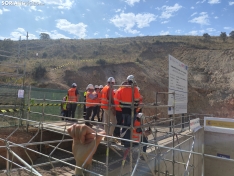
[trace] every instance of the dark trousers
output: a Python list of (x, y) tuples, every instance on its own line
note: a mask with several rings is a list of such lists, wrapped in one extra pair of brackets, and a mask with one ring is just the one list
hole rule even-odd
[(104, 110), (102, 109), (100, 109), (101, 113), (101, 117), (100, 121), (103, 122)]
[(68, 117), (76, 118), (75, 117), (75, 113), (77, 106), (77, 104), (73, 103), (75, 104), (69, 104), (69, 108)]
[[(62, 110), (62, 116), (67, 117), (68, 117), (68, 110)], [(64, 120), (64, 118), (61, 119)]]
[[(122, 111), (116, 111), (116, 115), (117, 125), (122, 125), (123, 123)], [(115, 127), (114, 134), (116, 136), (120, 136), (120, 127)]]
[[(148, 139), (143, 135), (143, 137), (142, 142), (147, 143), (148, 143)], [(146, 152), (147, 147), (146, 144), (143, 148), (143, 152)]]
[[(91, 120), (89, 119), (92, 113), (93, 109), (93, 107), (89, 107), (87, 108), (86, 106), (86, 113), (85, 120)], [(86, 126), (87, 125), (91, 124), (89, 122), (85, 122)]]
[[(131, 126), (131, 115), (129, 114), (122, 114), (123, 119), (124, 123), (124, 126), (129, 127)], [(122, 128), (122, 133), (124, 133), (126, 131), (125, 135), (122, 137), (125, 139), (130, 139), (130, 129)], [(124, 141), (123, 142), (125, 147), (130, 147), (130, 142)], [(136, 118), (134, 114), (134, 117), (133, 122), (134, 122)]]
[(94, 121), (94, 117), (97, 116), (98, 118), (98, 122), (101, 122), (100, 115), (100, 106), (97, 106), (93, 107), (93, 114), (91, 120)]

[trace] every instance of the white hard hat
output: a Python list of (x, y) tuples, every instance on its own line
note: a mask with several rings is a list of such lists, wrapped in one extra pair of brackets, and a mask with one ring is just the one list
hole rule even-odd
[(100, 85), (99, 87), (100, 89), (103, 88), (103, 85)]
[(95, 89), (99, 89), (99, 86), (97, 85), (94, 86)]
[(142, 113), (138, 113), (136, 117), (140, 118), (144, 118), (144, 114)]
[(93, 84), (89, 84), (86, 88), (86, 90), (90, 89), (94, 89), (94, 88)]
[(113, 77), (109, 77), (107, 81), (108, 82), (110, 82), (115, 83), (115, 79)]
[(135, 82), (134, 81), (134, 76), (132, 75), (130, 75), (127, 77), (127, 81)]
[(77, 87), (77, 84), (76, 83), (72, 83), (72, 87)]

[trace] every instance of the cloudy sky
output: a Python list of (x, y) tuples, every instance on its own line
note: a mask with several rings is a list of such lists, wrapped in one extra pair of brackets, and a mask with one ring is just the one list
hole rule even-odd
[(219, 36), (221, 32), (226, 32), (228, 36), (230, 32), (234, 30), (234, 0), (145, 0), (57, 0), (36, 0), (32, 1), (21, 0), (17, 1), (0, 1), (0, 39), (9, 38), (13, 40), (18, 40), (20, 36), (25, 40), (27, 30), (29, 34), (29, 39), (38, 39), (41, 32), (48, 33), (52, 39), (64, 38), (73, 39), (110, 38), (144, 36), (171, 35), (197, 35), (201, 36), (205, 33), (215, 36)]

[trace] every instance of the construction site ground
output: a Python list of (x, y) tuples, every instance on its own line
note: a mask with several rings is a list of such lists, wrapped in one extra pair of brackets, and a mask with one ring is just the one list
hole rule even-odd
[[(124, 152), (127, 149), (122, 145), (121, 145), (120, 141), (111, 144), (109, 159), (109, 173), (114, 176), (119, 174), (123, 158)], [(38, 172), (44, 176), (54, 175), (63, 176), (61, 175), (67, 176), (71, 176), (74, 172), (74, 167), (68, 165), (60, 162), (52, 165), (50, 164), (43, 166), (37, 167), (35, 168)], [(20, 129), (9, 138), (10, 141), (20, 144), (25, 143), (29, 140), (35, 132), (36, 128), (29, 128), (29, 134), (24, 130), (20, 130)], [(157, 134), (157, 137), (159, 141), (158, 144), (162, 145), (166, 145), (172, 141), (172, 137), (166, 133), (170, 131), (168, 127), (158, 127), (156, 129), (162, 132)], [(64, 122), (59, 121), (53, 122), (54, 128), (48, 125), (44, 125), (44, 129), (52, 130), (52, 131), (56, 130), (61, 133), (66, 132), (65, 127), (66, 125), (66, 128), (74, 123), (70, 121)], [(106, 161), (106, 142), (102, 141), (97, 150), (93, 158), (94, 160), (103, 162), (104, 164)], [(73, 159), (73, 155), (59, 150), (55, 150), (51, 156), (58, 159), (72, 158), (68, 162), (75, 165), (75, 160)], [(44, 156), (40, 156), (36, 154), (29, 153), (33, 161), (34, 159), (33, 165), (49, 162), (49, 158)], [(147, 175), (151, 175), (150, 170), (147, 165), (147, 164), (144, 160), (140, 159), (139, 161), (140, 173), (138, 170), (137, 174), (142, 175), (142, 174)], [(105, 165), (93, 162), (92, 170), (100, 174), (106, 174), (106, 169)], [(0, 134), (0, 138), (6, 138), (15, 128), (2, 128)], [(22, 169), (18, 170), (13, 169), (11, 173), (13, 175), (25, 176), (30, 173)], [(21, 151), (16, 152), (14, 148), (15, 153), (20, 153), (21, 157), (27, 160), (28, 158), (23, 149), (17, 149)], [(139, 147), (136, 147), (133, 151), (133, 159), (136, 161), (138, 157), (138, 151), (137, 151)], [(71, 152), (71, 142), (69, 147), (69, 145), (63, 149)], [(123, 172), (127, 172), (130, 170), (126, 161), (126, 166)], [(8, 174), (4, 173), (4, 168), (1, 168), (3, 171), (0, 171), (0, 176), (4, 176)], [(42, 152), (45, 152), (48, 156), (52, 150), (45, 151), (47, 150), (43, 148)], [(147, 152), (148, 153), (152, 152), (154, 149), (148, 147)], [(5, 165), (4, 160), (1, 161), (0, 165)], [(33, 150), (39, 150), (38, 147), (34, 146)], [(104, 128), (101, 126), (99, 126), (99, 130), (102, 130)], [(152, 135), (149, 136), (149, 141), (152, 140)], [(5, 151), (1, 150), (0, 149), (0, 153)], [(127, 157), (127, 161), (130, 159)], [(95, 125), (93, 128), (96, 129)], [(179, 129), (174, 128), (179, 131)], [(5, 144), (0, 144), (1, 145)]]

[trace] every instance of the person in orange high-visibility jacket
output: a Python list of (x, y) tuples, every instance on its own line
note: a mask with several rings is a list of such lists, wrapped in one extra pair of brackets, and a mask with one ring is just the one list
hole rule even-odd
[(104, 125), (104, 127), (106, 134), (112, 136), (115, 128), (114, 124), (115, 126), (117, 122), (116, 123), (115, 111), (115, 107), (109, 107), (109, 102), (111, 106), (114, 105), (114, 93), (112, 88), (110, 87), (115, 84), (115, 79), (113, 77), (109, 77), (107, 81), (107, 85), (102, 89), (101, 94), (102, 94), (101, 99), (101, 107), (104, 111), (104, 122), (107, 123), (108, 123), (109, 120), (112, 124), (110, 128), (109, 134), (108, 131), (107, 125)]
[[(118, 87), (120, 88), (116, 90), (114, 97), (114, 102), (115, 106), (116, 114), (117, 125), (123, 125), (122, 109), (120, 106), (119, 100), (118, 99), (118, 95), (122, 87)], [(120, 137), (120, 127), (115, 127), (114, 134), (114, 136), (119, 137)], [(121, 85), (127, 85), (127, 84), (126, 80), (125, 82), (122, 82)]]
[(76, 102), (78, 101), (79, 97), (79, 93), (77, 89), (77, 84), (75, 83), (73, 83), (71, 88), (68, 91), (68, 101), (73, 102), (75, 103), (69, 103), (68, 106), (68, 117), (70, 117), (74, 118), (75, 117), (75, 113), (77, 105)]
[(100, 108), (101, 98), (101, 94), (99, 90), (99, 86), (97, 85), (94, 86), (95, 90), (96, 94), (97, 94), (97, 98), (95, 99), (95, 103), (97, 103), (93, 108), (93, 112), (91, 120), (94, 121), (94, 117), (97, 116), (98, 120), (98, 122), (101, 122), (100, 115)]
[[(138, 106), (140, 98), (140, 94), (136, 86), (133, 87), (133, 88), (130, 86), (134, 85), (135, 81), (135, 79), (133, 75), (129, 75), (127, 78), (127, 81), (129, 86), (127, 87), (123, 87), (120, 91), (118, 95), (118, 99), (120, 103), (122, 109), (122, 113), (124, 124), (124, 126), (130, 127), (131, 125), (131, 114), (132, 110), (131, 108), (132, 100), (135, 106)], [(130, 139), (130, 130), (127, 130), (126, 132), (126, 128), (122, 128), (122, 134), (126, 134), (123, 137), (123, 138), (128, 139)], [(124, 143), (125, 147), (129, 147), (130, 145), (130, 143), (129, 142), (121, 141)], [(134, 117), (133, 122), (134, 122), (136, 114), (136, 107), (134, 109)], [(133, 98), (132, 96), (132, 92), (134, 88), (134, 96)]]
[[(151, 131), (147, 130), (142, 134), (142, 128), (140, 126), (142, 125), (144, 116), (143, 113), (138, 113), (134, 122), (134, 127), (133, 131), (132, 140), (138, 141), (139, 142), (141, 141), (145, 143), (149, 143), (148, 142), (147, 136), (151, 134)], [(146, 144), (143, 148), (143, 152), (146, 152), (147, 146)], [(140, 128), (137, 128), (138, 127)]]
[[(93, 108), (97, 105), (93, 103), (96, 103), (97, 95), (95, 91), (94, 90), (94, 86), (91, 84), (89, 84), (86, 89), (87, 90), (86, 99), (86, 115), (85, 120), (91, 120), (89, 119), (92, 113), (93, 109)], [(89, 122), (85, 122), (86, 125), (90, 127), (92, 127), (92, 124)]]

